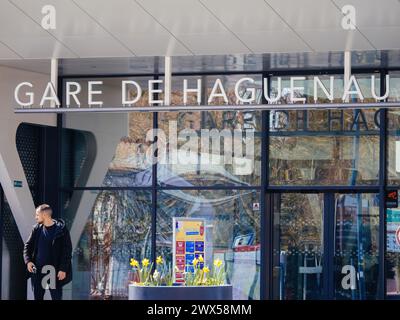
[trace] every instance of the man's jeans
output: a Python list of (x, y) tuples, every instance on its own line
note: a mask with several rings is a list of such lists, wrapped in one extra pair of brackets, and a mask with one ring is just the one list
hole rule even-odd
[[(40, 272), (41, 268), (37, 268), (37, 272), (32, 274), (31, 280), (32, 282), (34, 297), (35, 300), (43, 300), (45, 292), (45, 288), (43, 288), (42, 283), (42, 278), (47, 275)], [(62, 286), (59, 285), (58, 281), (56, 281), (56, 288), (54, 289), (49, 289), (52, 300), (62, 300)]]

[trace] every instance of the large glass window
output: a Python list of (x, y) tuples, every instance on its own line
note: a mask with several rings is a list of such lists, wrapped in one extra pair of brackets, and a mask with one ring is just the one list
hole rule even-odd
[(151, 256), (151, 191), (128, 191), (93, 191), (75, 192), (69, 205), (72, 212), (66, 209), (66, 216), (76, 211), (75, 218), (71, 227), (71, 235), (80, 235), (73, 257), (73, 270), (74, 276), (72, 286), (72, 299), (106, 299), (112, 297), (116, 299), (127, 299), (129, 281), (133, 280), (129, 263), (130, 258), (142, 259)]
[[(379, 160), (379, 117), (376, 110), (308, 110), (286, 111), (274, 111), (270, 113), (270, 184), (275, 185), (366, 185), (377, 184), (378, 180)], [(280, 103), (289, 103), (292, 95), (296, 98), (305, 98), (305, 103), (314, 103), (314, 76), (307, 76), (304, 81), (297, 81), (295, 86), (305, 86), (303, 91), (296, 90), (291, 93), (290, 77), (282, 77)], [(364, 101), (372, 101), (371, 86), (371, 74), (356, 75), (360, 89), (364, 96)], [(343, 90), (343, 75), (334, 75), (334, 102), (342, 102)], [(277, 97), (279, 88), (278, 78), (274, 77), (271, 82), (271, 97)], [(318, 102), (329, 102), (328, 98), (323, 94), (322, 90), (318, 90)], [(326, 87), (330, 87), (329, 75), (321, 75), (320, 79)], [(380, 77), (376, 75), (375, 84), (379, 94)], [(351, 96), (349, 100), (358, 101), (358, 96)]]
[[(274, 195), (274, 299), (302, 300), (309, 299), (323, 299), (328, 296), (332, 296), (336, 299), (349, 299), (353, 300), (376, 299), (378, 294), (379, 248), (379, 211), (378, 194), (313, 194), (286, 193)], [(326, 282), (334, 278), (334, 292), (327, 292), (331, 289)], [(334, 238), (327, 238), (323, 233), (334, 234)], [(329, 257), (333, 259), (333, 269), (330, 264)], [(329, 223), (333, 217), (333, 224)], [(328, 259), (327, 263), (323, 262)]]
[(66, 127), (76, 130), (65, 130), (63, 136), (64, 141), (63, 154), (63, 186), (68, 188), (75, 187), (96, 187), (100, 186), (107, 187), (150, 186), (152, 173), (151, 168), (151, 157), (146, 155), (151, 143), (151, 138), (146, 140), (146, 136), (152, 128), (152, 113), (114, 113), (110, 114), (94, 113), (71, 113), (65, 115)]
[(400, 112), (395, 109), (391, 109), (388, 113), (388, 126), (389, 132), (388, 137), (388, 146), (387, 179), (389, 185), (400, 185), (400, 131), (398, 130), (400, 127)]
[[(205, 218), (207, 231), (206, 248), (206, 265), (218, 258), (224, 262), (227, 283), (233, 284), (233, 299), (260, 299), (261, 231), (260, 193), (262, 165), (269, 167), (268, 186), (344, 186), (379, 186), (379, 111), (371, 109), (302, 110), (298, 110), (269, 112), (269, 163), (261, 163), (261, 111), (212, 111), (158, 112), (157, 143), (152, 143), (153, 114), (133, 112), (109, 113), (65, 113), (62, 141), (62, 195), (63, 216), (72, 232), (74, 246), (74, 279), (72, 285), (72, 299), (127, 298), (128, 285), (132, 277), (129, 259), (151, 258), (152, 249), (168, 263), (172, 262), (173, 217)], [(301, 193), (273, 194), (273, 284), (273, 299), (317, 299), (325, 296), (324, 282), (327, 271), (334, 281), (332, 291), (336, 299), (373, 299), (377, 297), (379, 209), (377, 194)], [(183, 105), (183, 79), (188, 79), (188, 87), (194, 89), (201, 78), (201, 104), (224, 105), (225, 101), (220, 97), (208, 104), (208, 99), (217, 78), (221, 79), (229, 104), (238, 104), (234, 90), (235, 84), (240, 78), (249, 77), (255, 80), (254, 84), (244, 83), (239, 89), (239, 95), (247, 98), (252, 93), (245, 88), (255, 88), (255, 104), (262, 103), (262, 74), (244, 75), (224, 75), (174, 76), (171, 91), (171, 105)], [(389, 110), (388, 183), (394, 185), (400, 184), (400, 135), (397, 131), (400, 121), (397, 110)], [(388, 210), (387, 279), (388, 294), (399, 294), (399, 255), (389, 236), (397, 226), (397, 209)], [(108, 94), (102, 99), (107, 107), (121, 106), (121, 78), (103, 80), (103, 91)], [(295, 90), (294, 96), (313, 104), (313, 76), (306, 76), (304, 91)], [(356, 75), (365, 102), (373, 101), (370, 88), (371, 74)], [(143, 89), (142, 96), (134, 106), (148, 106), (147, 77), (130, 78), (137, 81)], [(331, 214), (333, 239), (329, 239), (330, 252), (325, 252), (324, 231), (328, 210)], [(290, 103), (290, 77), (282, 77), (281, 98), (278, 103)], [(334, 102), (342, 102), (343, 75), (335, 75)], [(393, 73), (389, 101), (397, 101), (397, 73)], [(83, 106), (87, 104), (87, 79), (79, 79), (83, 90), (78, 96)], [(154, 150), (158, 152), (157, 182), (152, 180)], [(278, 94), (277, 77), (271, 77), (271, 97)], [(198, 105), (196, 93), (189, 92), (187, 105)], [(156, 230), (156, 248), (151, 248), (152, 222)], [(327, 255), (335, 262), (328, 270), (322, 266)], [(318, 89), (318, 102), (329, 103), (322, 91)], [(128, 87), (127, 98), (133, 98), (138, 92)], [(329, 74), (319, 77), (329, 89)], [(380, 78), (377, 73), (375, 85), (379, 95)], [(156, 222), (152, 221), (152, 212), (156, 209)], [(351, 96), (349, 101), (360, 102), (356, 96)], [(155, 195), (156, 203), (152, 203), (152, 191)], [(76, 187), (94, 189), (82, 191)], [(156, 99), (164, 99), (162, 93)]]
[(377, 299), (378, 295), (379, 251), (379, 199), (378, 194), (337, 194), (335, 197), (335, 252), (334, 256), (335, 272), (335, 299), (364, 300)]
[(400, 207), (396, 208), (391, 208), (386, 210), (387, 234), (386, 261), (387, 266), (386, 273), (387, 289), (387, 293), (388, 297), (399, 296), (400, 294)]
[(324, 207), (323, 194), (310, 194), (287, 193), (274, 195), (274, 273), (273, 271), (274, 279), (274, 299), (283, 300), (298, 300), (321, 299), (323, 291), (323, 270), (322, 266), (323, 252), (323, 217)]
[(211, 265), (214, 259), (221, 259), (224, 263), (226, 274), (226, 282), (233, 284), (233, 299), (260, 299), (260, 212), (259, 208), (260, 196), (258, 192), (254, 191), (216, 190), (200, 191), (166, 190), (158, 193), (157, 220), (157, 254), (162, 254), (170, 263), (172, 256), (172, 217), (189, 217), (204, 218), (206, 222), (206, 231), (205, 264)]
[(389, 72), (390, 78), (390, 88), (388, 101), (393, 102), (400, 102), (400, 71), (397, 71), (393, 72)]
[(358, 110), (307, 110), (284, 112), (275, 112), (271, 113), (270, 151), (270, 184), (275, 185), (369, 185), (378, 183), (379, 159), (379, 132), (378, 123), (376, 119), (380, 115), (373, 110)]
[[(261, 159), (261, 113), (253, 111), (205, 111), (203, 112), (165, 112), (159, 113), (159, 128), (165, 136), (165, 147), (164, 157), (158, 162), (158, 184), (163, 185), (182, 186), (205, 185), (260, 185)], [(230, 104), (237, 104), (234, 89), (235, 82), (247, 75), (232, 75), (228, 76), (173, 77), (171, 104), (183, 104), (183, 78), (187, 79), (190, 87), (197, 87), (196, 79), (201, 79), (203, 83), (203, 103), (208, 97), (217, 78), (220, 79), (225, 90)], [(255, 103), (261, 103), (261, 76), (249, 75), (255, 82), (251, 87), (255, 88)], [(243, 97), (249, 94), (243, 85), (239, 90), (239, 95)], [(209, 104), (225, 104), (222, 98), (217, 98)], [(189, 98), (191, 104), (198, 104), (195, 95), (191, 94)]]

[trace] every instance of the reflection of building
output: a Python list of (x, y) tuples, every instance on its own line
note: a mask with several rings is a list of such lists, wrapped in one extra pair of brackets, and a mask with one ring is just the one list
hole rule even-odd
[[(129, 268), (126, 262), (132, 257), (150, 257), (151, 240), (150, 233), (151, 194), (147, 192), (139, 193), (128, 192), (118, 193), (111, 191), (102, 191), (97, 197), (93, 207), (90, 226), (88, 235), (91, 240), (90, 264), (91, 274), (91, 297), (126, 297), (126, 280), (129, 276)], [(180, 216), (206, 218), (208, 228), (206, 261), (211, 263), (214, 258), (213, 251), (229, 252), (236, 237), (252, 231), (252, 242), (259, 226), (250, 207), (253, 205), (242, 198), (247, 197), (253, 192), (245, 192), (233, 194), (228, 193), (224, 196), (213, 199), (197, 192), (172, 190), (159, 193), (158, 202), (165, 204), (158, 212), (157, 225), (157, 247), (169, 264), (172, 253), (172, 231), (171, 222), (173, 216)], [(142, 159), (142, 153), (135, 153), (124, 137), (117, 148), (117, 152), (103, 182), (105, 186), (131, 185), (146, 185), (146, 181), (151, 183), (151, 171), (137, 158)], [(188, 187), (193, 185), (190, 181), (192, 175), (189, 165), (187, 174), (183, 168), (177, 177), (166, 165), (158, 165), (159, 179), (165, 183)], [(221, 167), (218, 173), (218, 180), (236, 183), (242, 182)], [(203, 183), (207, 183), (205, 177), (216, 177), (215, 168), (211, 168), (213, 175), (208, 174), (205, 166), (201, 172)], [(226, 214), (223, 208), (230, 206), (233, 201), (235, 208), (234, 214)], [(244, 229), (235, 227), (235, 221), (248, 226)], [(121, 152), (120, 144), (132, 152)], [(235, 294), (243, 298), (243, 293), (239, 292)], [(230, 277), (233, 270), (226, 275)]]

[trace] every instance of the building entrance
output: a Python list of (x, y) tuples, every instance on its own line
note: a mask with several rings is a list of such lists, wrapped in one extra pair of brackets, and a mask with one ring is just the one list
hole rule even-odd
[(273, 286), (274, 298), (284, 300), (333, 299), (349, 299), (353, 300), (376, 299), (378, 290), (378, 262), (379, 252), (378, 248), (379, 224), (379, 199), (378, 194), (372, 193), (278, 193), (272, 197), (273, 204), (274, 232), (273, 240), (274, 280)]

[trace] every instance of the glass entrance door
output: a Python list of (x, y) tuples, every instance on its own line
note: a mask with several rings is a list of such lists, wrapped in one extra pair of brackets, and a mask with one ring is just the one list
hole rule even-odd
[(378, 267), (379, 211), (378, 194), (344, 194), (322, 193), (279, 193), (272, 196), (274, 225), (273, 232), (273, 298), (280, 300), (335, 299), (350, 299), (354, 300), (373, 299), (377, 298)]
[(376, 299), (378, 292), (378, 275), (379, 247), (378, 243), (379, 237), (379, 211), (378, 194), (335, 194), (335, 221), (334, 244), (335, 248), (334, 257), (334, 274), (335, 292), (334, 297), (337, 299), (348, 299), (355, 300)]
[(323, 228), (324, 194), (289, 193), (280, 193), (273, 196), (274, 218), (274, 253), (273, 257), (274, 261), (274, 299), (285, 300), (296, 300), (317, 299), (322, 295), (323, 271), (322, 267), (323, 251)]

